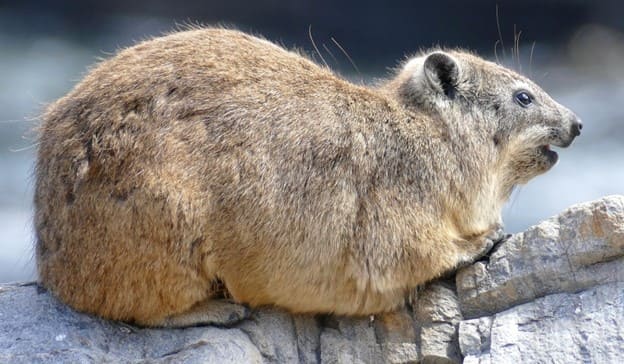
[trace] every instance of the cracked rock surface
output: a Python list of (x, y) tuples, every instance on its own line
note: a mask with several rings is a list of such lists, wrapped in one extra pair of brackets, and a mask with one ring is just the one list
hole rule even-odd
[(608, 282), (624, 282), (624, 196), (610, 196), (597, 201), (573, 206), (559, 215), (546, 220), (522, 233), (514, 235), (492, 253), (488, 262), (478, 262), (459, 271), (457, 275), (457, 288), (464, 316), (472, 318), (495, 313), (519, 304), (550, 294), (564, 292), (575, 292)]
[(108, 362), (161, 363), (416, 363), (425, 355), (443, 356), (456, 362), (475, 363), (624, 363), (624, 196), (610, 196), (597, 201), (573, 206), (559, 215), (510, 238), (495, 249), (488, 259), (462, 269), (456, 276), (430, 284), (420, 292), (414, 304), (399, 311), (373, 317), (355, 318), (326, 315), (291, 315), (278, 309), (267, 308), (253, 311), (250, 317), (230, 327), (205, 326), (182, 329), (144, 329), (104, 320), (76, 312), (59, 302), (35, 284), (0, 284), (0, 363), (104, 363)]
[(456, 277), (456, 285), (462, 313), (466, 319), (460, 323), (458, 336), (464, 363), (624, 363), (624, 196), (609, 196), (593, 202), (578, 204), (522, 233), (513, 236), (499, 247), (486, 262), (478, 262), (459, 271)]
[(576, 293), (565, 293), (549, 295), (491, 316), (463, 321), (460, 325), (459, 334), (461, 349), (465, 356), (464, 363), (622, 363), (624, 358), (624, 282), (601, 285)]

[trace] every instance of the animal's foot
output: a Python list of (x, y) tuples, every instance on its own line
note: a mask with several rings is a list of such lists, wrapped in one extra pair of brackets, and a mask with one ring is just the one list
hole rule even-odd
[(474, 263), (477, 261), (488, 259), (489, 257), (501, 243), (508, 239), (511, 235), (505, 233), (502, 225), (498, 224), (486, 234), (473, 241), (470, 245), (472, 252), (463, 257), (457, 266), (458, 269)]
[(249, 317), (251, 312), (246, 306), (226, 300), (207, 300), (196, 305), (189, 310), (185, 312), (165, 318), (162, 323), (153, 326), (173, 328), (181, 328), (185, 327), (209, 325), (224, 326), (231, 326)]
[(491, 231), (482, 238), (481, 249), (474, 258), (472, 262), (473, 262), (487, 258), (494, 252), (499, 245), (511, 237), (511, 234), (507, 234), (504, 232), (504, 228), (501, 224), (497, 224)]

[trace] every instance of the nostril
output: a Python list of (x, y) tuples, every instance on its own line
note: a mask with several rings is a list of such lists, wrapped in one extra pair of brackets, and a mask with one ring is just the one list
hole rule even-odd
[(581, 121), (577, 118), (575, 118), (575, 119), (572, 123), (572, 132), (574, 135), (575, 136), (579, 136), (580, 134), (580, 132), (583, 126)]

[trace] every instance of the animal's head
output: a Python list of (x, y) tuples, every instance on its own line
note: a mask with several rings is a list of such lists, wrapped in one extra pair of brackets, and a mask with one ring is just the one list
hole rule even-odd
[(526, 183), (530, 179), (549, 170), (558, 161), (558, 155), (550, 146), (568, 147), (580, 132), (583, 124), (575, 114), (555, 101), (535, 83), (519, 74), (494, 63), (486, 61), (469, 53), (460, 51), (433, 51), (421, 56), (413, 58), (403, 66), (395, 82), (402, 100), (420, 110), (435, 113), (437, 119), (450, 125), (461, 133), (478, 137), (473, 142), (481, 143), (492, 162), (504, 189), (510, 191), (514, 185)]

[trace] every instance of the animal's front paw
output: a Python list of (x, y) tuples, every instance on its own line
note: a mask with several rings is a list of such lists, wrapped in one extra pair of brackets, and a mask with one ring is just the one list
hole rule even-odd
[(496, 224), (494, 228), (487, 234), (486, 234), (485, 238), (490, 240), (494, 243), (493, 247), (497, 246), (511, 237), (511, 234), (507, 234), (504, 230), (504, 226), (501, 224)]
[(459, 268), (472, 264), (477, 261), (487, 259), (496, 249), (501, 243), (508, 239), (512, 235), (504, 233), (503, 225), (498, 224), (487, 233), (470, 242), (469, 246), (470, 246), (468, 254), (464, 256), (457, 266)]
[(479, 260), (484, 257), (489, 256), (490, 253), (493, 249), (495, 245), (495, 241), (487, 237), (482, 237), (479, 246), (481, 247), (480, 251), (472, 258), (472, 263)]
[(489, 257), (496, 249), (499, 245), (508, 239), (512, 235), (504, 233), (504, 228), (502, 224), (497, 224), (489, 233), (482, 237), (480, 242), (481, 250), (474, 256), (473, 262), (480, 260), (485, 257)]

